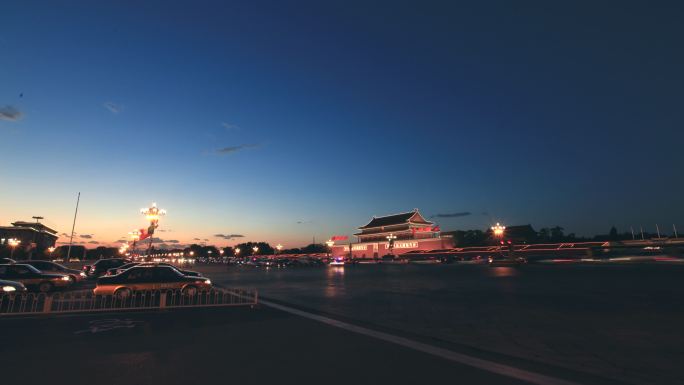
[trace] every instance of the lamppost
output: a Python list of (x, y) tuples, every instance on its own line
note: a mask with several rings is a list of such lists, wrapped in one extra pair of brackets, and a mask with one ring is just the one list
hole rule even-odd
[(283, 245), (279, 244), (277, 245), (276, 246), (276, 254), (279, 254), (282, 249), (283, 249)]
[(325, 242), (328, 248), (328, 257), (330, 257), (332, 252), (332, 248), (334, 245), (334, 241), (331, 239), (329, 239), (329, 240)]
[(135, 249), (137, 242), (140, 238), (140, 232), (137, 230), (135, 230), (128, 233), (132, 241), (132, 253), (135, 254)]
[(50, 257), (51, 258), (52, 258), (52, 254), (55, 250), (56, 248), (53, 246), (49, 247), (48, 246), (47, 250)]
[(237, 247), (235, 248), (234, 249), (234, 256), (237, 257), (239, 256), (241, 249)]
[(393, 254), (394, 244), (394, 240), (398, 237), (391, 233), (387, 236), (386, 237), (388, 241), (388, 243), (389, 251), (390, 255), (395, 255)]
[(491, 229), (495, 237), (499, 238), (503, 238), (504, 232), (506, 228), (507, 227), (500, 225), (497, 221), (496, 225), (491, 227)]
[(256, 255), (257, 251), (258, 253), (259, 248), (256, 246), (255, 245), (252, 249), (253, 251), (253, 255)]
[(150, 238), (147, 255), (150, 255), (153, 239), (154, 230), (158, 227), (158, 224), (160, 216), (166, 215), (166, 210), (157, 208), (157, 206), (154, 201), (150, 207), (141, 209), (141, 213), (143, 214), (150, 223), (150, 225), (148, 228), (149, 240)]
[(9, 238), (8, 241), (9, 246), (12, 248), (10, 258), (13, 258), (13, 254), (16, 248), (21, 242), (22, 241), (14, 238)]

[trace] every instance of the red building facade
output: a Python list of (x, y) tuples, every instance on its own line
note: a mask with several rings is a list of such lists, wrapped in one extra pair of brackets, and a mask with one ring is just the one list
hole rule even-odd
[(410, 251), (443, 249), (454, 247), (452, 238), (441, 237), (440, 227), (425, 219), (415, 208), (413, 211), (379, 217), (373, 217), (369, 223), (359, 228), (360, 232), (354, 234), (357, 239), (356, 243), (333, 245), (332, 254), (337, 257), (349, 257), (363, 259), (378, 258), (388, 254), (399, 255)]

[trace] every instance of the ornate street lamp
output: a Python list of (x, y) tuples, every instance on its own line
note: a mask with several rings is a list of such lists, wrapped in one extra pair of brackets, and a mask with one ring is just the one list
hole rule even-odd
[(328, 248), (328, 257), (330, 257), (332, 252), (332, 248), (334, 245), (334, 241), (331, 239), (329, 239), (329, 240), (325, 242)]
[(148, 228), (149, 239), (148, 254), (149, 255), (151, 250), (153, 239), (154, 230), (158, 227), (159, 217), (166, 215), (166, 210), (158, 208), (154, 201), (149, 208), (145, 208), (141, 209), (141, 212), (146, 218), (150, 223), (150, 225)]
[(279, 244), (277, 245), (276, 246), (276, 250), (277, 250), (276, 254), (279, 254), (282, 249), (283, 249), (283, 245)]
[(239, 256), (241, 249), (237, 247), (235, 248), (234, 249), (234, 255), (235, 257)]
[(252, 249), (253, 251), (253, 255), (257, 255), (256, 254), (259, 250), (260, 249), (256, 246), (255, 245)]
[(491, 227), (491, 229), (495, 237), (499, 238), (503, 238), (504, 232), (506, 228), (507, 227), (500, 225), (497, 221), (496, 225)]
[(12, 249), (10, 258), (13, 258), (13, 254), (16, 248), (21, 242), (22, 241), (14, 238), (10, 238), (9, 240), (8, 238), (8, 244)]
[(390, 255), (394, 255), (393, 252), (394, 246), (394, 242), (396, 238), (398, 237), (391, 233), (387, 236), (386, 237), (388, 241), (388, 243)]

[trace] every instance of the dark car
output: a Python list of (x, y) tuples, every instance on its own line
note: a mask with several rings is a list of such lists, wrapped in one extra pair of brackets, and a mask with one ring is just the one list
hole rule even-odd
[(12, 264), (16, 263), (16, 261), (10, 258), (0, 258), (0, 264)]
[(18, 261), (17, 263), (23, 264), (30, 265), (41, 271), (45, 273), (51, 273), (64, 274), (69, 276), (71, 280), (71, 283), (76, 283), (81, 281), (86, 278), (86, 274), (83, 272), (75, 269), (71, 269), (66, 267), (62, 265), (51, 261), (37, 260), (29, 260), (27, 261)]
[(187, 270), (183, 270), (171, 264), (166, 263), (146, 262), (131, 262), (133, 263), (128, 263), (119, 267), (109, 269), (106, 274), (108, 276), (118, 274), (132, 267), (137, 266), (166, 266), (171, 267), (177, 270), (184, 275), (190, 276), (194, 276), (198, 277), (201, 276), (201, 273)]
[(36, 289), (41, 292), (49, 292), (57, 288), (62, 288), (70, 286), (71, 281), (68, 275), (62, 274), (54, 274), (42, 272), (30, 265), (20, 264), (6, 264), (0, 266), (0, 279), (20, 282), (27, 287), (31, 289)]
[(0, 294), (9, 294), (26, 292), (27, 290), (25, 286), (20, 282), (4, 280), (0, 280)]
[(110, 269), (119, 267), (129, 262), (124, 259), (118, 258), (113, 258), (111, 259), (101, 259), (97, 261), (90, 265), (83, 266), (83, 270), (85, 274), (89, 277), (97, 278), (105, 274)]
[(200, 277), (192, 277), (184, 275), (174, 268), (170, 266), (146, 265), (148, 266), (135, 266), (128, 269), (119, 274), (111, 276), (105, 276), (98, 279), (96, 288), (94, 290), (94, 295), (113, 295), (119, 298), (128, 298), (134, 291), (155, 290), (180, 290), (185, 294), (194, 295), (201, 290), (207, 290), (211, 288), (211, 282), (208, 278)]

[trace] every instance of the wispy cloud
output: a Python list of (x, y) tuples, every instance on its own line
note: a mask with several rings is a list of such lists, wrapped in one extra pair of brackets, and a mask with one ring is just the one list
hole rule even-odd
[(221, 148), (216, 150), (216, 152), (220, 155), (226, 155), (238, 152), (247, 149), (258, 147), (258, 145), (256, 144), (245, 144), (241, 145), (231, 146)]
[(199, 238), (193, 238), (193, 240), (197, 241), (201, 241), (201, 239)]
[(221, 125), (227, 130), (233, 130), (241, 128), (237, 125), (226, 122), (221, 122)]
[(86, 243), (91, 244), (99, 244), (100, 242), (92, 240), (93, 241), (89, 241)]
[(112, 243), (127, 243), (127, 240), (125, 239), (120, 239), (114, 242)]
[(80, 238), (91, 239), (93, 238), (93, 234), (84, 234), (80, 235)]
[(23, 118), (23, 113), (14, 107), (10, 105), (5, 105), (7, 106), (0, 107), (0, 119), (10, 121), (17, 121)]
[(228, 240), (235, 238), (243, 238), (244, 236), (245, 235), (237, 234), (214, 234), (213, 236), (217, 238), (222, 238)]
[(458, 212), (454, 213), (442, 213), (433, 215), (429, 218), (452, 218), (468, 216), (472, 214), (471, 212)]
[(300, 224), (308, 224), (313, 222), (310, 220), (299, 220), (295, 223)]
[(116, 114), (120, 113), (123, 108), (119, 105), (112, 102), (106, 102), (103, 104), (103, 108), (104, 107), (110, 111), (111, 113)]

